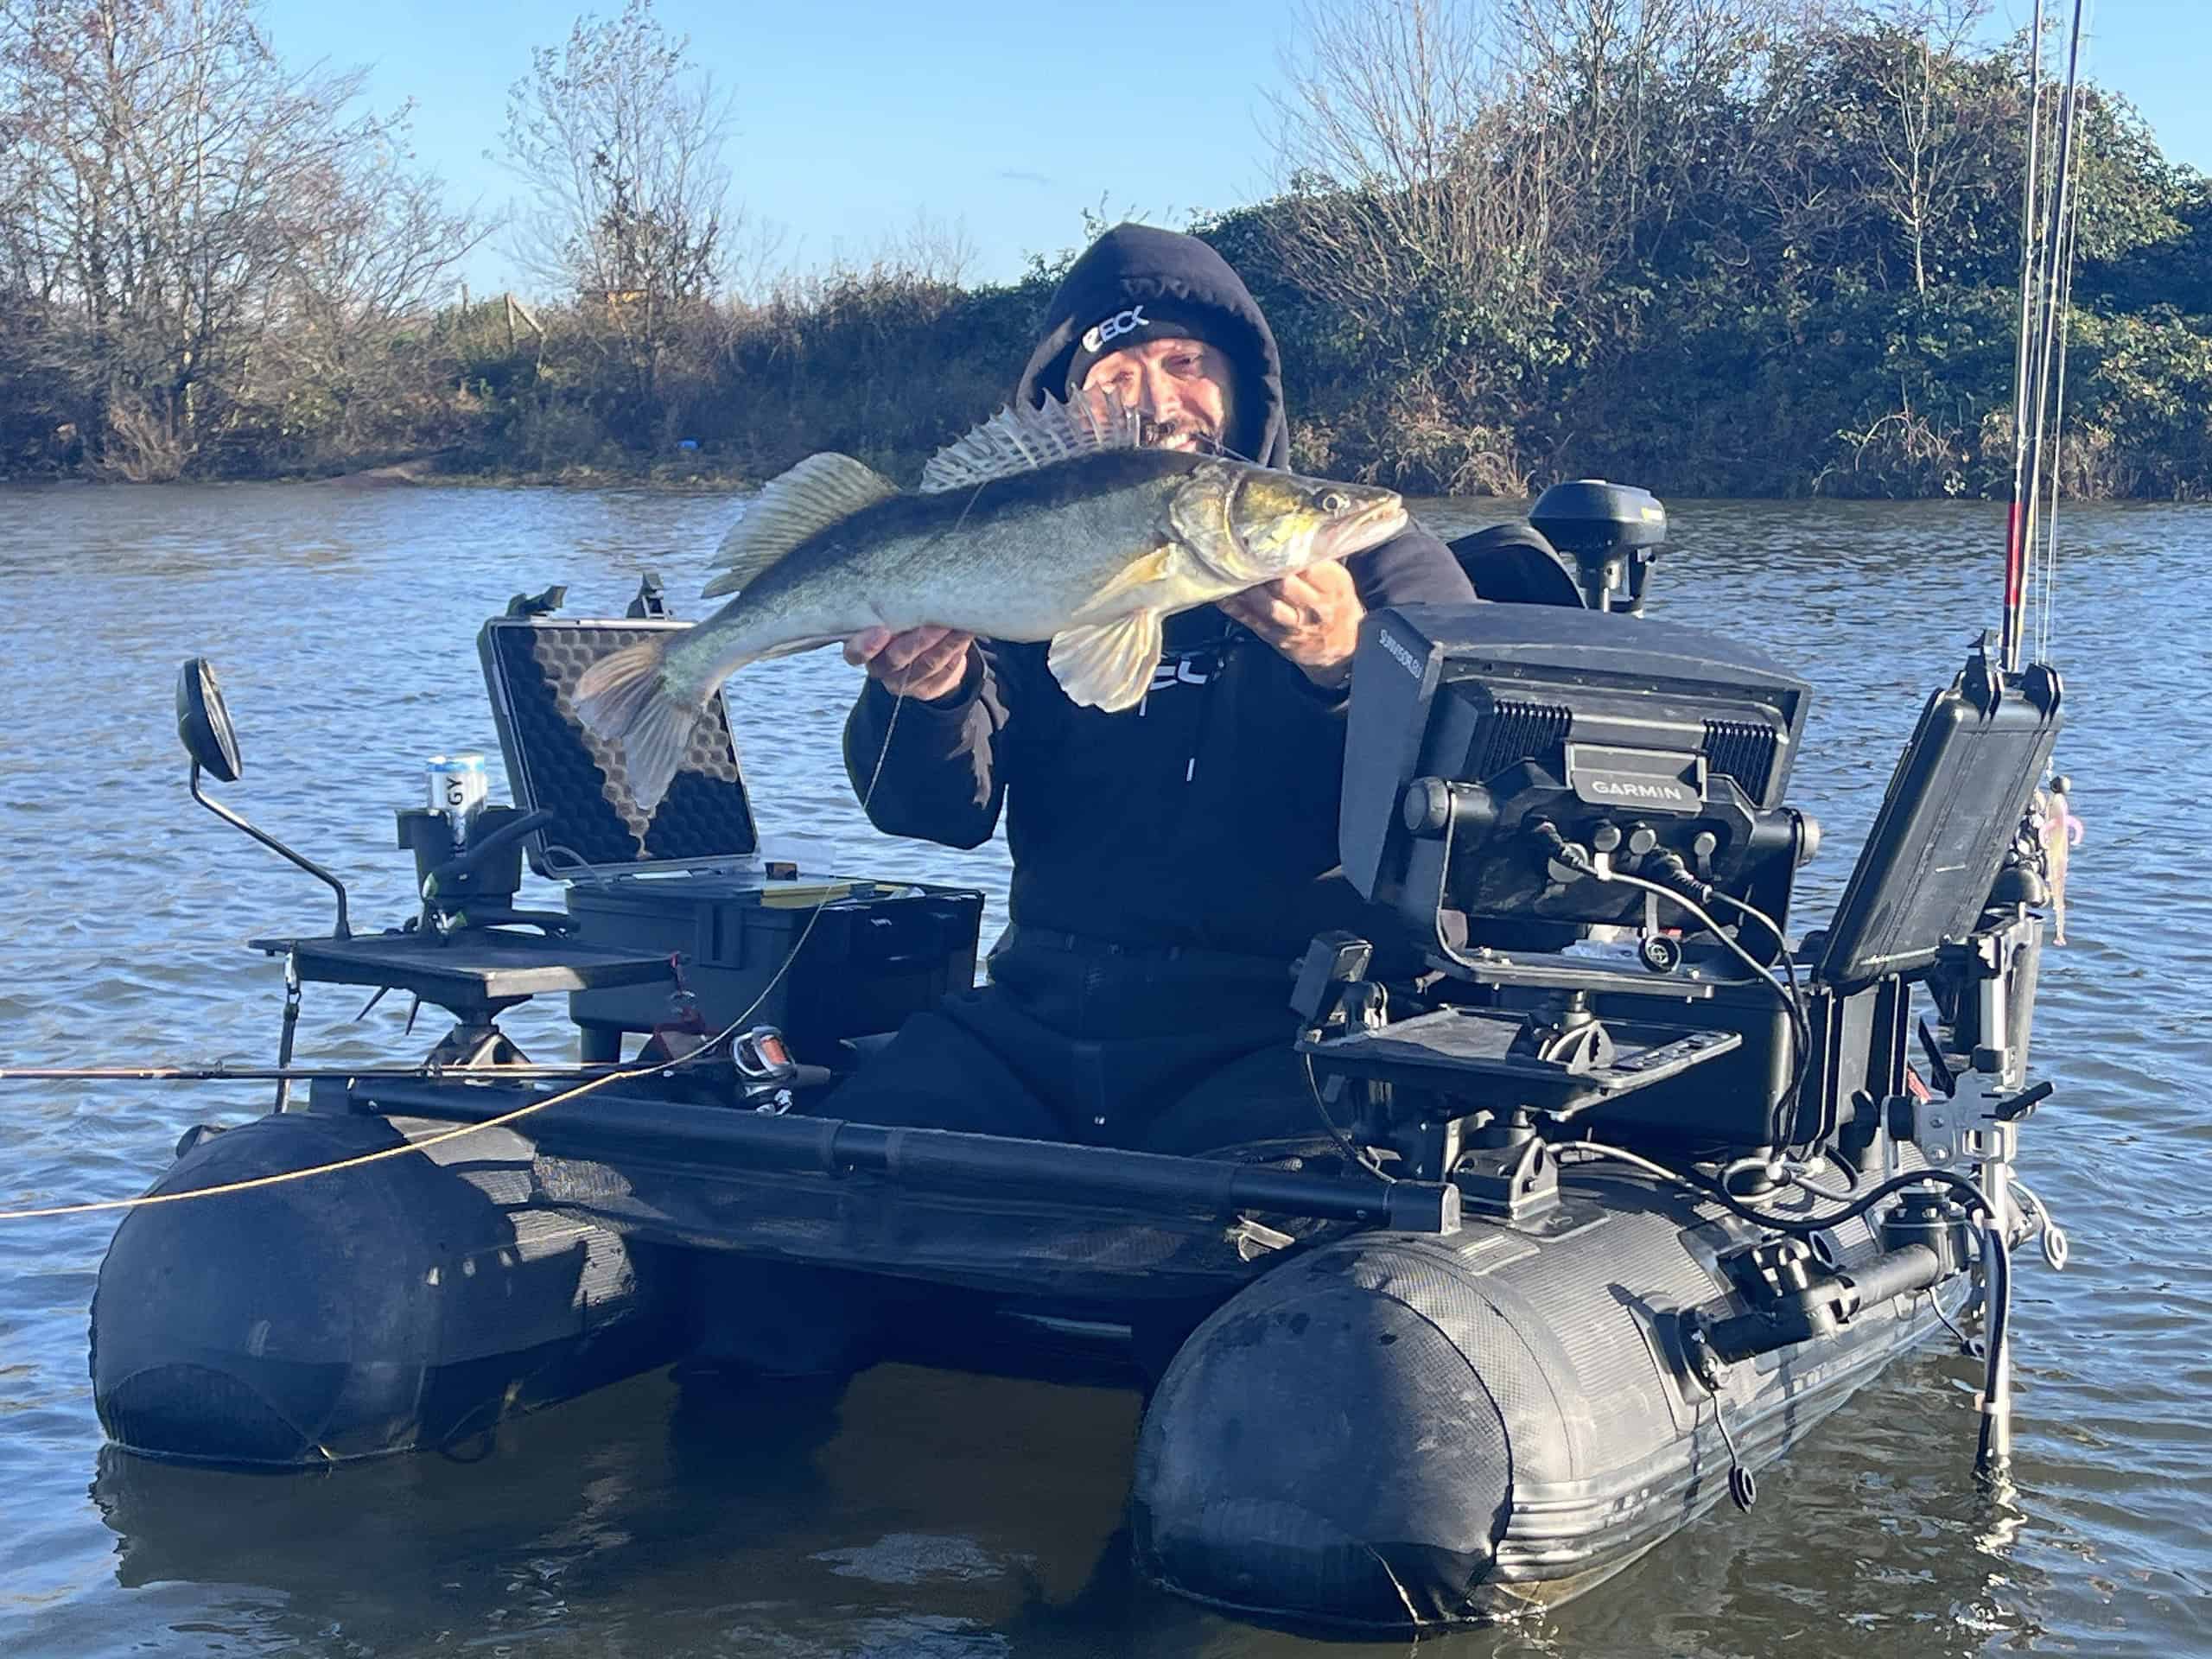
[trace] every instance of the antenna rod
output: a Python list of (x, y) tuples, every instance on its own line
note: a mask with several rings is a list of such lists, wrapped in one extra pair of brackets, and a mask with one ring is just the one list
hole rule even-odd
[(2071, 166), (2078, 111), (2077, 92), (2079, 54), (2084, 0), (2074, 0), (2067, 73), (2063, 99), (2056, 178), (2044, 247), (2045, 260), (2042, 289), (2043, 312), (2037, 355), (2035, 405), (2024, 526), (2018, 557), (2008, 560), (2002, 665), (2007, 672), (2019, 670), (2024, 608), (2024, 553), (2033, 540), (2042, 473), (2054, 343), (2059, 307), (2060, 260), (2070, 200)]
[(2009, 638), (2009, 620), (2024, 591), (2026, 560), (2024, 485), (2027, 473), (2034, 276), (2039, 260), (2037, 200), (2044, 27), (2044, 0), (2036, 0), (2030, 58), (2030, 107), (2026, 137), (2021, 224), (2022, 245), (2013, 426), (2013, 455), (2006, 535), (2005, 611)]

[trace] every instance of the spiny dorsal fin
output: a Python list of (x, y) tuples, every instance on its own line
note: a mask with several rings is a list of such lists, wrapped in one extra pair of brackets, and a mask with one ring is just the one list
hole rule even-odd
[(1141, 447), (1142, 421), (1139, 412), (1109, 394), (1078, 395), (1065, 404), (1049, 398), (1039, 409), (1006, 409), (934, 455), (925, 467), (918, 488), (924, 493), (939, 493), (1026, 472), (1086, 454)]
[(839, 453), (821, 453), (807, 458), (766, 485), (721, 544), (715, 563), (726, 572), (704, 588), (702, 597), (713, 597), (743, 589), (797, 546), (828, 527), (899, 493), (895, 485), (862, 463)]

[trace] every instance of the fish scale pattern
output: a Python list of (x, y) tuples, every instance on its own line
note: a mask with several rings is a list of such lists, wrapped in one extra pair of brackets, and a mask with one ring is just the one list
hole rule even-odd
[(619, 753), (585, 729), (573, 711), (574, 690), (585, 670), (601, 657), (645, 638), (650, 631), (627, 623), (554, 623), (495, 627), (493, 639), (512, 714), (510, 772), (528, 792), (528, 804), (556, 814), (545, 841), (595, 867), (655, 861), (724, 859), (753, 852), (757, 839), (733, 736), (719, 696), (694, 733), (684, 761), (664, 800), (652, 815), (639, 810)]

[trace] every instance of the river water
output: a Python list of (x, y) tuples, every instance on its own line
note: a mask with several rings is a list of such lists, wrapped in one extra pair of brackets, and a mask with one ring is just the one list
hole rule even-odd
[[(651, 1376), (512, 1426), (480, 1462), (417, 1457), (306, 1478), (156, 1468), (103, 1449), (86, 1376), (86, 1309), (112, 1217), (0, 1223), (0, 1652), (37, 1654), (578, 1655), (1286, 1656), (1321, 1647), (1204, 1614), (1132, 1581), (1121, 1527), (1138, 1412), (1134, 1395), (880, 1368), (834, 1402), (799, 1390), (706, 1394)], [(2005, 1491), (1975, 1488), (1971, 1362), (1931, 1351), (1895, 1366), (1768, 1473), (1751, 1516), (1724, 1507), (1585, 1599), (1522, 1625), (1425, 1643), (1424, 1655), (1889, 1656), (2212, 1653), (2212, 1193), (2204, 988), (2212, 980), (2209, 817), (2212, 508), (2069, 508), (2054, 630), (2072, 721), (2059, 751), (2088, 834), (2075, 861), (2069, 946), (2047, 957), (2036, 1058), (2060, 1092), (2026, 1128), (2024, 1169), (2072, 1233), (2070, 1270), (2021, 1269), (2018, 1468)], [(325, 925), (323, 891), (190, 804), (171, 712), (175, 664), (204, 651), (222, 671), (247, 766), (225, 798), (350, 878), (359, 925), (392, 925), (410, 906), (389, 811), (414, 801), (423, 755), (496, 746), (472, 638), (512, 594), (567, 583), (570, 614), (614, 614), (652, 569), (686, 613), (729, 502), (671, 494), (243, 486), (0, 492), (0, 1063), (270, 1058), (280, 997), (277, 968), (240, 947), (255, 932)], [(1796, 912), (1802, 927), (1833, 903), (1918, 705), (1993, 611), (2001, 511), (1985, 505), (1679, 503), (1653, 613), (1739, 631), (1808, 676), (1818, 693), (1793, 795), (1829, 832)], [(747, 671), (729, 695), (765, 842), (850, 873), (963, 882), (1003, 893), (1003, 847), (964, 855), (876, 836), (848, 792), (836, 745), (854, 673), (828, 652)], [(0, 1209), (139, 1192), (193, 1122), (243, 1121), (267, 1103), (258, 1087), (0, 1085)], [(395, 997), (356, 1024), (356, 998), (309, 992), (302, 1054), (358, 1059), (419, 1056)], [(551, 1016), (508, 1024), (542, 1058), (558, 1052)], [(1440, 528), (1492, 514), (1435, 510)]]

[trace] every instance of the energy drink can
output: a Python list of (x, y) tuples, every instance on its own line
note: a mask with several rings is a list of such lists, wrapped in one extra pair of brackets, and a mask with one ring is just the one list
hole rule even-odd
[(486, 801), (488, 791), (483, 754), (478, 753), (433, 756), (425, 763), (429, 810), (444, 813), (449, 820), (455, 845), (465, 843), (470, 823)]

